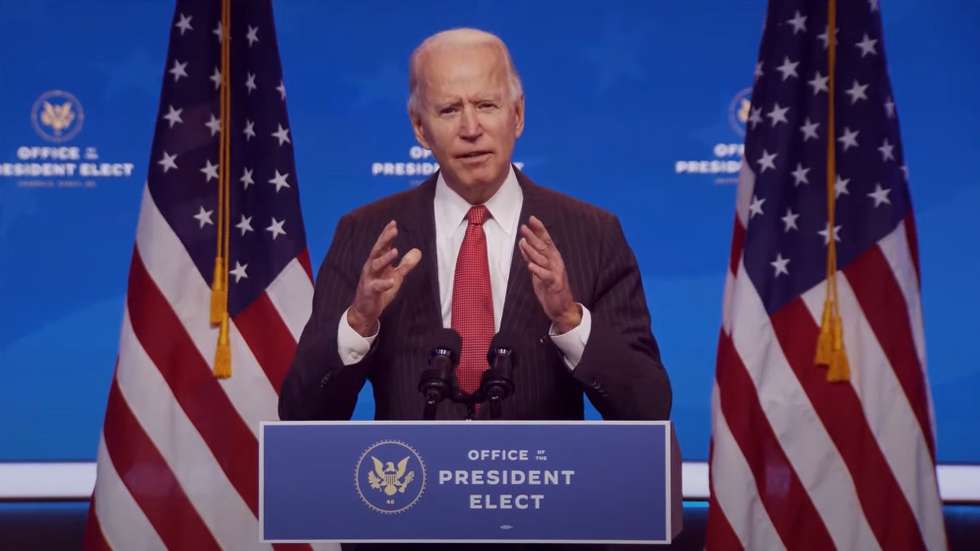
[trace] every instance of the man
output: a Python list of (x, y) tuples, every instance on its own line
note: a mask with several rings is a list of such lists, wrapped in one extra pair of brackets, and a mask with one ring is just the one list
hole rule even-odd
[[(294, 361), (281, 390), (279, 409), (281, 419), (349, 419), (364, 381), (372, 381), (377, 419), (420, 419), (424, 401), (417, 389), (421, 372), (427, 367), (429, 336), (440, 327), (452, 327), (462, 335), (463, 347), (457, 372), (461, 387), (470, 392), (477, 387), (491, 337), (500, 329), (513, 336), (515, 394), (503, 403), (502, 416), (508, 419), (582, 419), (584, 392), (606, 419), (667, 419), (672, 395), (650, 328), (638, 267), (616, 218), (607, 212), (534, 184), (511, 165), (513, 148), (524, 127), (524, 95), (506, 46), (496, 36), (469, 28), (441, 32), (423, 41), (411, 57), (409, 115), (417, 141), (434, 153), (441, 171), (417, 188), (390, 196), (343, 216), (317, 278), (312, 315), (303, 332)], [(438, 409), (438, 419), (463, 419), (466, 407), (444, 402)], [(479, 408), (477, 418), (487, 418), (489, 408)]]

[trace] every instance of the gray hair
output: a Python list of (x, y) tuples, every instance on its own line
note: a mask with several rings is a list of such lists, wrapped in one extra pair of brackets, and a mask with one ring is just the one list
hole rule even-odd
[(410, 58), (409, 71), (409, 96), (407, 106), (410, 114), (417, 113), (419, 109), (419, 79), (418, 74), (420, 58), (429, 50), (442, 43), (453, 43), (461, 45), (490, 44), (499, 48), (503, 53), (508, 71), (508, 89), (511, 101), (515, 101), (523, 96), (522, 82), (510, 55), (509, 51), (504, 42), (494, 34), (474, 28), (457, 28), (440, 32), (426, 38), (413, 52)]

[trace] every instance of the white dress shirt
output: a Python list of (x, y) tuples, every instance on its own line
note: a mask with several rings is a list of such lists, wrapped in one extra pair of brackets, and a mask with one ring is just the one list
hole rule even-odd
[[(482, 226), (486, 237), (493, 304), (495, 330), (499, 331), (506, 293), (523, 203), (523, 194), (512, 167), (499, 190), (485, 204), (491, 216)], [(458, 253), (463, 241), (467, 224), (466, 216), (472, 205), (449, 187), (440, 173), (437, 179), (434, 200), (434, 211), (440, 302), (443, 326), (450, 329), (452, 323), (452, 291)], [(579, 363), (591, 331), (591, 316), (589, 310), (582, 306), (582, 320), (577, 327), (561, 335), (555, 333), (554, 324), (548, 334), (562, 353), (567, 367), (571, 370)], [(350, 327), (346, 310), (339, 320), (337, 337), (338, 351), (344, 365), (356, 363), (366, 355), (378, 333), (365, 338)]]

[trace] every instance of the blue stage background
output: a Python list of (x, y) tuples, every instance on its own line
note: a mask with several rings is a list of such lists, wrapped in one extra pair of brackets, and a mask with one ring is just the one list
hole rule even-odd
[[(675, 389), (674, 415), (685, 459), (705, 460), (709, 433), (709, 400), (733, 214), (743, 90), (749, 88), (765, 12), (764, 0), (680, 2), (586, 1), (350, 2), (282, 0), (275, 7), (301, 195), (314, 270), (324, 255), (339, 215), (363, 203), (418, 183), (422, 177), (392, 174), (403, 162), (421, 170), (434, 161), (415, 147), (405, 112), (407, 60), (411, 49), (427, 35), (452, 26), (476, 26), (498, 33), (510, 46), (527, 95), (527, 127), (514, 155), (532, 179), (616, 212), (638, 257), (657, 338)], [(0, 95), (0, 164), (47, 162), (34, 147), (73, 146), (94, 163), (116, 163), (119, 175), (66, 178), (0, 175), (0, 414), (0, 461), (93, 460), (115, 358), (129, 263), (157, 108), (173, 8), (170, 2), (95, 1), (71, 2), (0, 0), (0, 59), (4, 60)], [(972, 159), (980, 158), (979, 4), (965, 0), (934, 4), (919, 0), (882, 1), (886, 45), (919, 225), (926, 332), (941, 462), (980, 462), (980, 441), (975, 436), (975, 389), (980, 388), (980, 365), (975, 358), (975, 313), (980, 311), (980, 183)], [(76, 136), (58, 145), (43, 138), (32, 125), (32, 105), (52, 89), (68, 92), (85, 112)], [(362, 395), (356, 416), (370, 419), (374, 410), (369, 395)]]

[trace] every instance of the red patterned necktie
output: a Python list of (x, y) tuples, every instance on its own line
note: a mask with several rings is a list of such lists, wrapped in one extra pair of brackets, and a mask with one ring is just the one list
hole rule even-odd
[(460, 334), (462, 341), (462, 349), (457, 375), (460, 387), (463, 391), (471, 393), (478, 389), (481, 375), (488, 367), (486, 356), (488, 348), (494, 333), (494, 316), (486, 237), (482, 226), (489, 216), (489, 212), (485, 206), (474, 206), (468, 211), (466, 233), (458, 254), (453, 284), (452, 305), (452, 328)]

